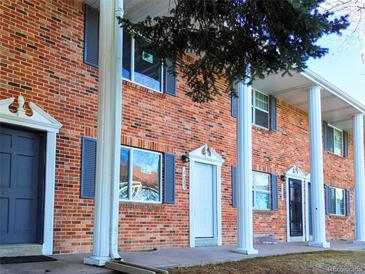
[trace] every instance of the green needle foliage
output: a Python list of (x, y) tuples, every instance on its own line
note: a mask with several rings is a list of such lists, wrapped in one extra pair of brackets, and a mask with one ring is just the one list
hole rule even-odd
[[(187, 82), (190, 88), (186, 93), (195, 102), (207, 102), (223, 92), (235, 95), (233, 85), (235, 81), (262, 78), (267, 74), (280, 72), (301, 71), (306, 67), (306, 62), (310, 57), (319, 58), (323, 56), (328, 52), (328, 48), (323, 48), (316, 44), (321, 36), (335, 33), (339, 34), (349, 25), (347, 16), (336, 17), (330, 12), (320, 10), (319, 5), (325, 0), (178, 0), (174, 0), (175, 7), (171, 10), (169, 15), (152, 18), (148, 17), (142, 22), (133, 22), (118, 17), (121, 26), (129, 33), (133, 33), (138, 41), (148, 41), (140, 50), (151, 53), (162, 60), (169, 59), (176, 65), (176, 69)], [(226, 88), (220, 88), (216, 85), (220, 79), (224, 79)], [(194, 58), (186, 58), (186, 54), (190, 54)]]

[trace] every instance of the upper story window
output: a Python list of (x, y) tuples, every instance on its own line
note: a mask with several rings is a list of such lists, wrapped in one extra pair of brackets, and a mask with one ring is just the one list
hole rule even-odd
[(130, 80), (139, 84), (157, 91), (163, 91), (163, 66), (161, 61), (157, 58), (151, 54), (140, 49), (141, 44), (130, 35), (125, 32), (123, 34), (123, 78)]
[(264, 210), (269, 210), (270, 208), (270, 174), (259, 172), (253, 172), (253, 206), (255, 209)]
[[(159, 92), (164, 92), (170, 95), (176, 96), (176, 78), (173, 72), (176, 66), (169, 60), (164, 60), (164, 62), (147, 52), (143, 52), (141, 49), (141, 42), (136, 41), (132, 36), (124, 32), (123, 35), (122, 77), (140, 85)], [(86, 5), (85, 6), (85, 15), (84, 22), (85, 26), (84, 41), (84, 62), (97, 68), (99, 60), (99, 10)]]
[(263, 93), (256, 90), (253, 90), (252, 101), (252, 123), (258, 126), (261, 127), (268, 129), (269, 127), (269, 96)]
[(329, 192), (328, 210), (327, 208), (328, 214), (343, 216), (345, 215), (345, 190), (340, 188), (331, 187), (327, 187), (329, 188), (328, 194)]
[(121, 200), (129, 201), (148, 202), (153, 202), (157, 203), (161, 202), (161, 184), (162, 156), (160, 153), (139, 149), (126, 147), (122, 147), (120, 153), (120, 175), (119, 196)]
[(348, 136), (347, 132), (344, 131), (329, 124), (325, 122), (324, 123), (324, 136), (325, 148), (326, 150), (340, 156), (348, 157)]
[(333, 127), (333, 131), (334, 135), (333, 140), (334, 138), (334, 145), (333, 143), (334, 149), (334, 153), (338, 155), (343, 155), (343, 131)]
[[(270, 96), (257, 90), (253, 88), (252, 93), (252, 123), (260, 128), (269, 129), (272, 131), (278, 131), (277, 122), (277, 100), (274, 96)], [(231, 116), (237, 118), (238, 116), (238, 98), (235, 96), (231, 96)], [(237, 90), (239, 87), (239, 82), (234, 86)]]

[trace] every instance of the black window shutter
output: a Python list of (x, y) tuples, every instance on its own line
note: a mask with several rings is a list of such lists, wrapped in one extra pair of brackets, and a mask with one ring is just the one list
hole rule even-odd
[(328, 139), (327, 134), (328, 134), (327, 129), (328, 125), (326, 121), (324, 121), (323, 120), (322, 125), (324, 145), (324, 149), (327, 151), (328, 144), (326, 143), (328, 143)]
[(165, 93), (174, 96), (176, 96), (176, 77), (174, 74), (175, 69), (175, 65), (168, 59), (165, 60), (164, 73), (165, 77), (164, 82), (165, 83), (164, 88)]
[(348, 150), (349, 152), (348, 145), (348, 132), (344, 131), (343, 132), (343, 156), (347, 158), (348, 158)]
[(231, 166), (231, 176), (232, 192), (232, 206), (233, 208), (237, 208), (237, 189), (236, 172), (236, 168), (235, 166)]
[(346, 202), (345, 206), (345, 210), (346, 216), (350, 216), (350, 192), (349, 190), (345, 190), (345, 202)]
[(231, 96), (231, 116), (235, 118), (237, 118), (238, 114), (238, 97), (234, 96)]
[(271, 174), (271, 209), (275, 211), (279, 210), (278, 209), (278, 176), (275, 174)]
[(95, 194), (95, 186), (96, 164), (96, 147), (97, 143), (96, 140), (88, 137), (82, 137), (82, 145), (81, 168), (81, 177), (80, 198), (94, 198)]
[(175, 168), (176, 162), (176, 158), (174, 154), (166, 153), (164, 155), (164, 185), (163, 202), (169, 204), (175, 204), (175, 172), (176, 166)]
[(329, 124), (325, 122), (325, 137), (326, 135), (325, 143), (326, 143), (325, 147), (326, 151), (333, 152), (334, 152), (334, 129), (331, 127), (327, 125)]
[(99, 13), (98, 9), (93, 8), (85, 4), (84, 30), (84, 62), (95, 67), (98, 67), (99, 41)]
[(330, 214), (330, 188), (326, 185), (324, 185), (325, 193), (325, 212), (326, 214)]
[(277, 100), (274, 96), (270, 96), (269, 98), (270, 106), (270, 129), (273, 131), (277, 131)]

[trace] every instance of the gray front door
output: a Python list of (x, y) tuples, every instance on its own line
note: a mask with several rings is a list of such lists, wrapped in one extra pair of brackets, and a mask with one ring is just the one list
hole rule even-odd
[(40, 241), (40, 230), (42, 227), (40, 219), (41, 215), (42, 192), (41, 185), (42, 172), (40, 163), (41, 159), (41, 134), (35, 133), (19, 129), (4, 127), (6, 126), (0, 124), (0, 244), (13, 244), (36, 243)]

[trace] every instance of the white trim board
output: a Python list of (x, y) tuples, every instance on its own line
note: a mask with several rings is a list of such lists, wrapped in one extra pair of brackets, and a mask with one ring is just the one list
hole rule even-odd
[(194, 150), (189, 153), (190, 164), (189, 185), (189, 231), (190, 247), (195, 247), (194, 221), (194, 200), (193, 196), (194, 190), (194, 167), (196, 162), (208, 164), (213, 165), (216, 175), (215, 181), (216, 183), (216, 198), (217, 230), (217, 245), (220, 246), (222, 245), (222, 231), (221, 200), (221, 168), (224, 161), (222, 157), (213, 149), (206, 144)]
[(54, 215), (54, 202), (55, 180), (56, 147), (56, 135), (62, 126), (63, 125), (34, 103), (29, 102), (29, 106), (32, 111), (32, 115), (28, 116), (25, 111), (24, 106), (25, 101), (23, 96), (20, 95), (17, 100), (18, 106), (17, 110), (15, 112), (11, 112), (9, 108), (12, 103), (16, 100), (11, 97), (6, 99), (0, 100), (0, 123), (4, 123), (38, 130), (46, 133), (46, 157), (45, 180), (45, 188), (44, 223), (42, 254), (44, 255), (53, 255), (53, 237)]
[[(306, 241), (311, 241), (312, 239), (312, 237), (309, 232), (309, 193), (309, 184), (311, 183), (310, 178), (310, 174), (307, 174), (307, 175), (304, 180), (305, 188), (305, 220), (306, 218), (305, 229)], [(313, 227), (313, 222), (312, 225)]]
[[(306, 231), (307, 230), (303, 227), (306, 226), (305, 220), (304, 201), (305, 198), (304, 193), (304, 185), (306, 176), (304, 172), (298, 167), (297, 166), (293, 166), (285, 173), (286, 187), (286, 218), (287, 230), (286, 228), (287, 234), (287, 242), (305, 241)], [(295, 237), (291, 237), (290, 234), (290, 225), (289, 206), (289, 179), (296, 179), (301, 181), (302, 203), (302, 217), (303, 231), (303, 235), (301, 236)]]

